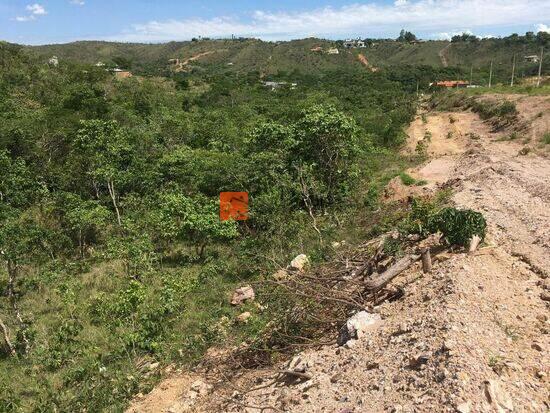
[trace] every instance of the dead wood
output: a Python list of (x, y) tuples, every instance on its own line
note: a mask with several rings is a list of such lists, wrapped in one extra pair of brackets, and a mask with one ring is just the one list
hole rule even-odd
[(291, 370), (281, 370), (280, 373), (284, 375), (289, 376), (300, 379), (305, 380), (309, 380), (313, 377), (312, 376), (311, 374), (299, 372)]
[(365, 287), (366, 291), (371, 292), (376, 292), (380, 290), (384, 287), (399, 274), (408, 268), (422, 256), (420, 255), (407, 255), (402, 258), (395, 264), (382, 274), (373, 277), (365, 282)]
[(432, 266), (432, 262), (431, 258), (430, 249), (428, 248), (424, 248), (421, 253), (422, 261), (423, 273), (427, 273), (431, 272)]

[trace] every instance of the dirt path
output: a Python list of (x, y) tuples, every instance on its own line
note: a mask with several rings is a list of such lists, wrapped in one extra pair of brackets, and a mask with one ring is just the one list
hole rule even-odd
[(439, 56), (443, 67), (448, 67), (448, 63), (447, 54), (449, 48), (451, 47), (452, 43), (450, 43), (447, 45), (438, 52), (438, 54)]
[(378, 68), (371, 65), (366, 57), (366, 56), (361, 53), (360, 52), (357, 56), (358, 60), (366, 67), (373, 72), (379, 71), (378, 70)]
[[(549, 334), (550, 262), (550, 159), (533, 153), (518, 155), (524, 144), (518, 140), (505, 141), (506, 132), (495, 133), (473, 113), (439, 113), (414, 120), (408, 131), (410, 138), (405, 151), (414, 151), (418, 142), (430, 131), (431, 137), (427, 150), (432, 159), (409, 173), (429, 182), (421, 191), (432, 191), (441, 186), (453, 188), (453, 198), (458, 206), (482, 211), (488, 222), (487, 244), (472, 255), (460, 253), (443, 256), (435, 262), (432, 273), (423, 274), (418, 266), (413, 266), (394, 281), (406, 291), (404, 298), (394, 302), (386, 302), (375, 308), (382, 318), (382, 324), (349, 347), (328, 346), (299, 353), (293, 361), (303, 366), (312, 378), (295, 384), (275, 382), (276, 372), (287, 367), (285, 363), (266, 370), (240, 372), (230, 383), (217, 386), (206, 375), (169, 379), (148, 396), (132, 406), (131, 412), (335, 412), (339, 413), (376, 412), (543, 412), (549, 409), (550, 381)], [(542, 116), (537, 115), (537, 122), (547, 122), (550, 112), (549, 99), (521, 98), (520, 115), (528, 119), (534, 103)], [(418, 189), (402, 186), (398, 190), (406, 196)]]

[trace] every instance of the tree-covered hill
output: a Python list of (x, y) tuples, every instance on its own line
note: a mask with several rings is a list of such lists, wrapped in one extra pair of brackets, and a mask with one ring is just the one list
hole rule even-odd
[[(532, 76), (538, 69), (537, 62), (526, 62), (524, 57), (540, 53), (540, 46), (550, 46), (549, 34), (541, 32), (537, 34), (529, 33), (523, 36), (513, 35), (500, 39), (478, 39), (472, 36), (458, 36), (451, 41), (399, 41), (384, 39), (366, 39), (366, 47), (361, 49), (344, 49), (342, 41), (332, 41), (312, 38), (285, 42), (268, 42), (252, 39), (218, 40), (201, 40), (155, 44), (142, 44), (88, 41), (65, 44), (28, 47), (44, 60), (56, 54), (60, 58), (86, 63), (104, 62), (121, 64), (141, 74), (162, 74), (170, 71), (169, 59), (185, 60), (204, 53), (199, 59), (190, 63), (188, 68), (227, 67), (232, 71), (242, 72), (257, 71), (263, 74), (298, 71), (305, 73), (359, 65), (358, 54), (362, 53), (373, 67), (382, 67), (400, 65), (426, 65), (434, 67), (459, 67), (469, 74), (471, 68), (477, 75), (488, 70), (492, 60), (496, 76), (505, 77), (511, 70), (512, 59), (516, 54), (517, 76)], [(339, 48), (339, 55), (327, 54), (328, 48)], [(550, 58), (545, 58), (545, 68), (549, 65)], [(317, 47), (321, 47), (324, 51), (312, 51)]]

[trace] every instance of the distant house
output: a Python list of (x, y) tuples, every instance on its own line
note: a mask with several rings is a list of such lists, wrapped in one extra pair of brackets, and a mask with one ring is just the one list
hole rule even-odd
[(323, 52), (323, 48), (321, 46), (317, 46), (312, 48), (311, 47), (310, 51), (319, 53)]
[(524, 56), (524, 59), (526, 62), (537, 63), (539, 62), (540, 58), (538, 55), (531, 55), (527, 56)]
[(460, 80), (448, 80), (444, 81), (439, 81), (432, 83), (430, 83), (430, 87), (432, 86), (444, 88), (464, 88), (468, 87), (469, 83), (468, 81)]
[(366, 46), (363, 40), (359, 39), (346, 39), (343, 44), (345, 48), (365, 48)]
[(105, 65), (106, 64), (100, 61), (99, 61), (94, 65), (97, 67), (104, 67)]
[(176, 59), (170, 59), (168, 60), (169, 64), (178, 65), (180, 64), (180, 62), (179, 58), (174, 58)]
[(262, 84), (263, 86), (272, 90), (273, 91), (277, 90), (284, 87), (289, 88), (292, 90), (297, 88), (297, 83), (289, 83), (285, 81), (279, 81), (281, 82), (273, 81), (263, 81)]
[(59, 61), (57, 56), (53, 56), (48, 60), (48, 64), (52, 66), (57, 67), (59, 65)]
[(339, 50), (336, 48), (331, 48), (327, 50), (327, 54), (329, 54), (334, 55), (339, 54)]
[(262, 83), (264, 87), (269, 88), (273, 91), (274, 91), (282, 87), (287, 85), (289, 83), (285, 82), (267, 81), (263, 81)]
[(132, 77), (134, 75), (129, 71), (127, 71), (117, 68), (113, 69), (112, 68), (111, 72), (114, 73), (116, 78), (119, 79), (123, 79)]

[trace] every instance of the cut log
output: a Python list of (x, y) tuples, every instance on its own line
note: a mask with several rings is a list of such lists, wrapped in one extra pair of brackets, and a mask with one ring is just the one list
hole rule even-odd
[(471, 254), (475, 252), (481, 240), (481, 239), (478, 235), (474, 235), (470, 241), (469, 246), (469, 254)]
[(408, 268), (419, 259), (421, 258), (421, 255), (407, 255), (402, 258), (395, 264), (382, 274), (373, 277), (365, 282), (365, 288), (367, 292), (376, 292), (380, 290), (384, 287), (394, 278), (402, 272)]
[(426, 273), (430, 273), (432, 268), (432, 262), (431, 258), (430, 249), (428, 248), (424, 248), (421, 253), (422, 259), (422, 264), (423, 272)]

